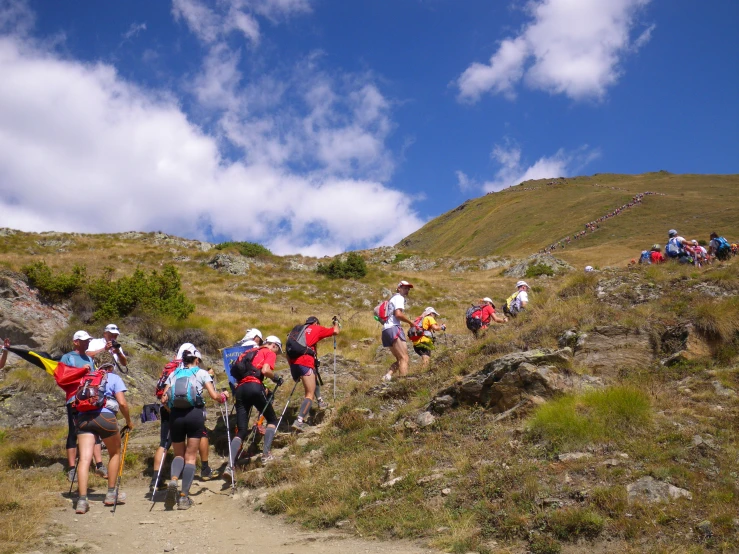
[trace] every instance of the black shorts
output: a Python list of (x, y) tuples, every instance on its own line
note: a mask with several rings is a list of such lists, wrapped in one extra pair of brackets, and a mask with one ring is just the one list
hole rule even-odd
[[(75, 421), (75, 415), (78, 413), (74, 409), (71, 402), (66, 404), (66, 408), (68, 421), (68, 432), (66, 444), (66, 448), (69, 449), (76, 448), (77, 442), (77, 433)], [(100, 444), (101, 440), (99, 436), (96, 435), (96, 444)]]
[(203, 438), (205, 430), (205, 423), (203, 409), (196, 407), (186, 409), (180, 409), (174, 408), (171, 410), (169, 418), (170, 422), (170, 436), (172, 443), (178, 443), (185, 442), (185, 438), (195, 438), (199, 439)]
[(267, 406), (268, 400), (265, 387), (261, 384), (255, 383), (246, 383), (237, 387), (236, 392), (236, 405), (238, 436), (243, 440), (249, 432), (248, 422), (249, 411), (253, 405), (259, 414), (264, 410), (264, 416), (267, 421), (268, 425), (276, 425), (278, 421), (272, 403)]
[(78, 412), (75, 416), (75, 424), (77, 434), (92, 434), (101, 439), (106, 439), (118, 433), (118, 428), (117, 419), (115, 414), (107, 411), (92, 411), (90, 412)]
[(431, 349), (427, 347), (423, 346), (415, 345), (413, 347), (416, 354), (420, 356), (431, 356)]
[(391, 347), (395, 341), (395, 340), (399, 339), (406, 343), (406, 337), (403, 329), (399, 326), (394, 326), (387, 328), (383, 329), (382, 334), (382, 343), (383, 347)]

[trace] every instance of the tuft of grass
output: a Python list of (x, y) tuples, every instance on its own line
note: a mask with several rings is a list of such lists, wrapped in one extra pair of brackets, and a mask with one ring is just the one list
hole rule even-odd
[(652, 418), (652, 411), (649, 398), (644, 392), (631, 387), (617, 386), (602, 390), (590, 391), (580, 395), (568, 395), (552, 401), (539, 407), (530, 420), (528, 428), (534, 438), (547, 442), (557, 449), (575, 447), (597, 442), (619, 441), (631, 433), (643, 431), (649, 426)]
[(531, 554), (559, 554), (562, 548), (560, 543), (556, 540), (546, 535), (538, 535), (530, 540), (529, 547)]
[(692, 307), (693, 315), (692, 317), (695, 328), (708, 337), (720, 339), (726, 342), (733, 340), (739, 332), (739, 297), (735, 297), (718, 300), (704, 300), (697, 303)]
[(575, 541), (580, 538), (594, 539), (602, 532), (605, 520), (600, 515), (586, 508), (566, 508), (568, 509), (558, 510), (549, 516), (547, 522), (548, 526), (557, 538), (561, 540)]

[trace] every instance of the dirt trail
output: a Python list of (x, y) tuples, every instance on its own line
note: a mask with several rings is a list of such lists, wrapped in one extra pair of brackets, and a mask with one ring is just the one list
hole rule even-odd
[(254, 510), (254, 506), (246, 502), (246, 498), (259, 493), (245, 490), (232, 497), (229, 490), (222, 490), (223, 480), (203, 482), (196, 480), (190, 490), (195, 505), (187, 511), (166, 511), (163, 503), (165, 491), (157, 492), (156, 503), (151, 511), (152, 502), (146, 498), (147, 489), (139, 485), (126, 487), (127, 504), (119, 506), (114, 516), (102, 503), (104, 491), (100, 490), (90, 494), (91, 508), (86, 515), (75, 515), (70, 500), (65, 500), (67, 506), (52, 510), (43, 552), (71, 552), (76, 547), (88, 552), (148, 553), (169, 552), (180, 554), (220, 553), (224, 552), (294, 554), (318, 553), (331, 554), (362, 553), (416, 554), (438, 552), (406, 541), (387, 542), (361, 539), (336, 531), (309, 532), (294, 524), (288, 524), (283, 518), (266, 515)]

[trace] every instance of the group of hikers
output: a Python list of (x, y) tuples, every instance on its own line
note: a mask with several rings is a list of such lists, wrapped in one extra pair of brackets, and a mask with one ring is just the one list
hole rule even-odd
[[(708, 249), (697, 240), (688, 240), (678, 234), (677, 230), (671, 228), (668, 232), (668, 238), (663, 255), (659, 244), (655, 244), (648, 250), (642, 251), (638, 260), (639, 264), (659, 264), (669, 260), (675, 260), (681, 263), (694, 265), (698, 267), (711, 263), (715, 260), (724, 261), (737, 254), (738, 247), (736, 243), (731, 243), (725, 238), (715, 232), (711, 233), (707, 244)], [(632, 258), (630, 265), (635, 265), (638, 261)]]

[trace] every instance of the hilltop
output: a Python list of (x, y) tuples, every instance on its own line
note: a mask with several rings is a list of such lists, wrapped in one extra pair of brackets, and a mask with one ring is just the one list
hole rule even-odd
[(597, 174), (592, 176), (534, 180), (468, 201), (431, 221), (398, 243), (403, 250), (439, 256), (479, 256), (502, 255), (522, 257), (541, 250), (560, 240), (584, 230), (585, 225), (632, 201), (635, 195), (650, 192), (657, 194), (645, 196), (639, 205), (601, 223), (598, 230), (568, 244), (564, 250), (557, 250), (556, 255), (577, 266), (592, 265), (624, 265), (639, 252), (655, 243), (665, 244), (668, 229), (677, 228), (684, 237), (707, 240), (711, 230), (737, 238), (737, 214), (739, 210), (739, 175), (675, 175), (662, 171), (638, 175)]

